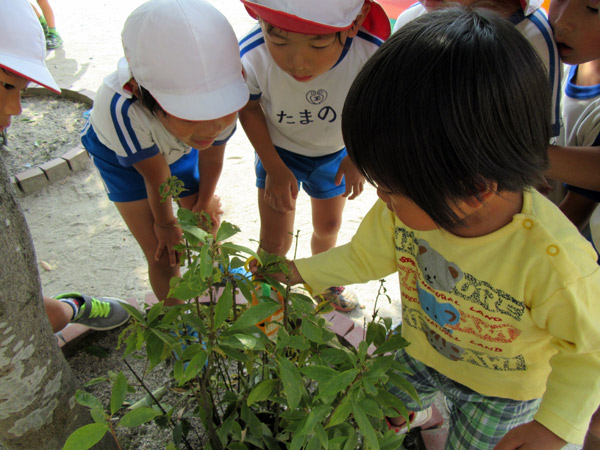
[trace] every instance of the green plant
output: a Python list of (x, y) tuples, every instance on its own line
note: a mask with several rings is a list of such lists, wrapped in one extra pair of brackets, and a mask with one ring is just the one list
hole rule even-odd
[[(144, 314), (133, 308), (129, 309), (134, 321), (121, 333), (120, 340), (125, 346), (124, 359), (144, 349), (151, 370), (176, 354), (169, 385), (179, 393), (177, 405), (166, 408), (150, 390), (140, 406), (119, 416), (129, 385), (123, 374), (113, 375), (111, 405), (105, 409), (97, 399), (83, 392), (78, 393), (77, 401), (90, 408), (95, 423), (77, 430), (64, 448), (88, 449), (108, 431), (116, 438), (115, 426), (137, 426), (152, 420), (173, 426), (173, 441), (167, 448), (182, 445), (193, 448), (186, 438), (190, 430), (190, 418), (200, 418), (205, 434), (204, 449), (340, 449), (397, 449), (402, 439), (387, 429), (383, 416), (408, 415), (403, 403), (388, 391), (388, 383), (405, 390), (416, 398), (414, 388), (404, 379), (405, 368), (393, 358), (393, 353), (408, 344), (392, 327), (391, 318), (378, 318), (376, 306), (362, 342), (357, 348), (342, 344), (328, 327), (322, 313), (332, 310), (327, 303), (315, 305), (314, 299), (270, 277), (275, 273), (289, 273), (288, 265), (279, 257), (256, 252), (228, 241), (240, 230), (227, 222), (222, 223), (215, 236), (198, 227), (199, 215), (180, 208), (177, 217), (186, 242), (180, 248), (188, 269), (181, 278), (172, 279), (170, 295), (187, 302), (172, 308), (157, 303)], [(262, 281), (237, 276), (230, 270), (243, 266), (247, 258), (257, 258)], [(181, 186), (172, 179), (162, 193), (178, 195)], [(386, 296), (383, 285), (378, 295)], [(142, 386), (144, 381), (134, 374)]]

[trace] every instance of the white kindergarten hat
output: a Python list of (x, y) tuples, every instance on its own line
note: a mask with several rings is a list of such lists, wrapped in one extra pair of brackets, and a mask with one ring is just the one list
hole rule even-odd
[(390, 21), (382, 7), (377, 3), (371, 0), (241, 0), (249, 13), (253, 18), (260, 18), (272, 25), (287, 31), (308, 34), (327, 34), (345, 30), (351, 28), (363, 5), (368, 2), (371, 7), (362, 27), (376, 36), (384, 40), (390, 36)]
[(133, 76), (139, 85), (147, 89), (165, 111), (176, 117), (187, 120), (211, 120), (228, 115), (241, 109), (249, 101), (249, 92), (243, 78), (238, 43), (232, 27), (224, 16), (205, 0), (150, 0), (134, 10), (127, 19), (122, 32), (122, 40), (125, 56)]
[(28, 0), (0, 0), (0, 67), (45, 87), (59, 94), (60, 89), (45, 65), (46, 49), (46, 43), (44, 33), (31, 5)]

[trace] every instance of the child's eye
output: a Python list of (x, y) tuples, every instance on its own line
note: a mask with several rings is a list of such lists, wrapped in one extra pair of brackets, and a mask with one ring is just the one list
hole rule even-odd
[(4, 88), (5, 90), (10, 91), (15, 89), (17, 88), (13, 85), (9, 83), (4, 82), (0, 82), (0, 83)]
[(591, 6), (587, 6), (587, 9), (593, 13), (596, 14), (598, 14), (598, 10), (599, 11), (597, 7), (596, 8)]

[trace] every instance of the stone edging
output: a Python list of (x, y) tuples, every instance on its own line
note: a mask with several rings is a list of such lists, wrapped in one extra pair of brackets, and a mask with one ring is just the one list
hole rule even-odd
[[(22, 195), (26, 195), (35, 192), (67, 177), (73, 172), (79, 171), (88, 167), (90, 163), (90, 159), (88, 153), (80, 143), (73, 148), (67, 151), (59, 157), (46, 162), (37, 167), (33, 167), (13, 176), (12, 181), (16, 192)], [(41, 88), (27, 88), (27, 96), (49, 97), (64, 98), (79, 102), (91, 108), (96, 94), (87, 90), (77, 91), (61, 88), (62, 94), (57, 94), (47, 89)]]

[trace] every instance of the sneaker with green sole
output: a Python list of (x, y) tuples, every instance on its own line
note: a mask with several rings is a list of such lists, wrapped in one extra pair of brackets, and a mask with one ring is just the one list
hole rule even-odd
[(70, 323), (83, 325), (95, 330), (108, 330), (116, 328), (126, 323), (129, 319), (130, 315), (122, 305), (128, 303), (123, 300), (115, 298), (103, 297), (96, 298), (75, 292), (76, 293), (64, 293), (53, 297), (58, 300), (70, 298), (83, 300), (83, 304), (80, 306), (78, 315)]
[(46, 47), (48, 50), (60, 48), (63, 44), (63, 41), (59, 34), (49, 33), (46, 36)]

